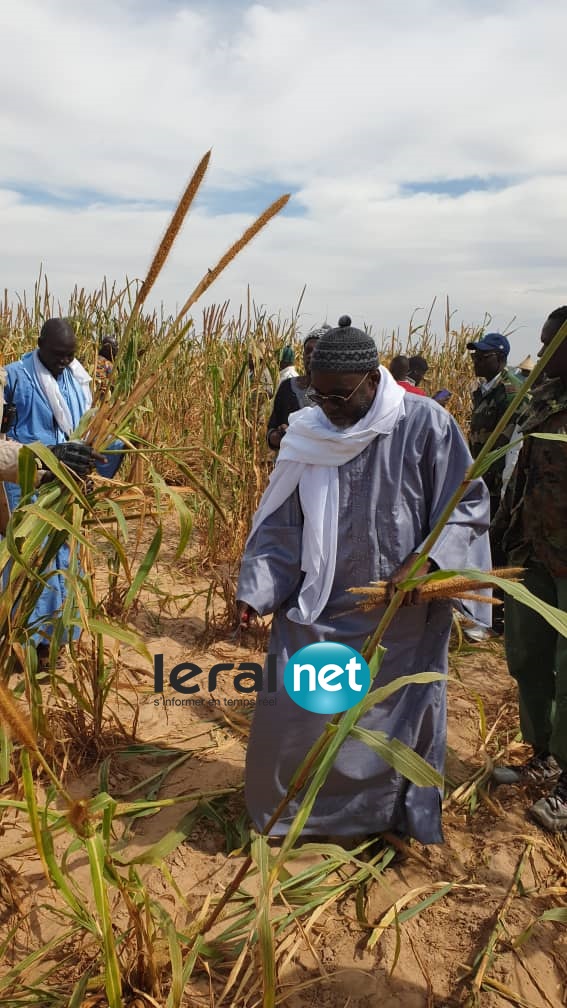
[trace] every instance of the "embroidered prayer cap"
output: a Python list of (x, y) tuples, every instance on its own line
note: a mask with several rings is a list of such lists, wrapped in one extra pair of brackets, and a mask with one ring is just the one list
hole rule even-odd
[(311, 361), (311, 371), (355, 373), (366, 373), (377, 369), (379, 365), (377, 347), (372, 337), (367, 333), (352, 326), (350, 317), (346, 315), (340, 317), (337, 327), (327, 331), (320, 337), (314, 350)]

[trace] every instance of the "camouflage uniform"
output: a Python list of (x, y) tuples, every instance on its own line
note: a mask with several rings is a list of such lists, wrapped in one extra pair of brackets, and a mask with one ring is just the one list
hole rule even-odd
[[(567, 434), (567, 384), (561, 378), (548, 381), (535, 391), (532, 402), (521, 415), (519, 423), (525, 438), (517, 464), (493, 524), (495, 532), (500, 535), (508, 564), (526, 566), (525, 584), (534, 595), (567, 613), (567, 442), (543, 440), (528, 435), (535, 433)], [(520, 721), (524, 739), (538, 752), (551, 752), (563, 769), (567, 769), (567, 640), (536, 613), (508, 596), (505, 602), (506, 654), (510, 673), (518, 682), (520, 701)]]
[[(500, 373), (499, 379), (485, 396), (480, 388), (473, 392), (473, 411), (471, 417), (469, 435), (469, 443), (472, 456), (476, 458), (508, 407), (514, 396), (524, 382), (508, 369), (504, 368)], [(483, 477), (491, 496), (491, 515), (494, 516), (499, 507), (502, 488), (502, 476), (505, 462), (503, 458), (494, 463)], [(511, 441), (517, 418), (515, 414), (493, 447), (498, 449)]]

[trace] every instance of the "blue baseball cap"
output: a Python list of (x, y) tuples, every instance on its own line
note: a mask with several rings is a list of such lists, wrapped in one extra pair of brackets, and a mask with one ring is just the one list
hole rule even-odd
[(499, 352), (508, 357), (510, 350), (510, 344), (507, 338), (501, 334), (497, 333), (488, 333), (476, 342), (470, 342), (466, 345), (468, 350), (483, 352)]

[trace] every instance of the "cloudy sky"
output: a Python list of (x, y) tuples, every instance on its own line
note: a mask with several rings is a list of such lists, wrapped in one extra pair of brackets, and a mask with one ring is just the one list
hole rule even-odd
[(119, 283), (143, 275), (173, 207), (201, 155), (212, 146), (214, 156), (202, 190), (156, 288), (156, 297), (171, 312), (251, 220), (278, 194), (292, 192), (290, 204), (208, 293), (205, 302), (229, 299), (236, 311), (250, 284), (255, 301), (288, 318), (305, 283), (302, 329), (346, 312), (380, 332), (397, 326), (405, 333), (412, 312), (449, 297), (456, 322), (479, 323), (488, 312), (492, 329), (503, 328), (514, 316), (513, 357), (537, 349), (542, 321), (552, 309), (567, 302), (567, 144), (564, 66), (567, 8), (564, 0), (365, 0), (207, 0), (11, 0), (0, 5), (2, 47), (0, 125), (0, 287), (14, 297), (32, 289), (41, 262), (56, 296), (65, 298), (74, 285), (95, 289), (104, 276)]

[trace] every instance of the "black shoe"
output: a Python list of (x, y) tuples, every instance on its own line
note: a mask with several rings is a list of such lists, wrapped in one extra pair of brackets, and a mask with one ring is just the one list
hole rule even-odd
[(512, 766), (495, 766), (492, 773), (492, 780), (497, 784), (532, 783), (541, 786), (555, 784), (561, 775), (561, 768), (553, 756), (548, 753), (535, 753), (526, 763)]

